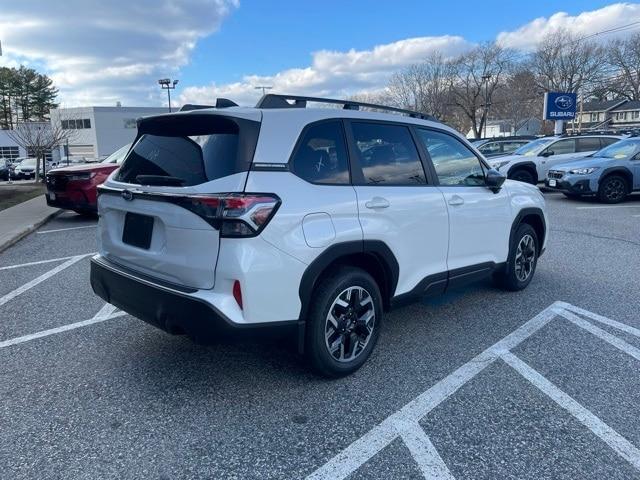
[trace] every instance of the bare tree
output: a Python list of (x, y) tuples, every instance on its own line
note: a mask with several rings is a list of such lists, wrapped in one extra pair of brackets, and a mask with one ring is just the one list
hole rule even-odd
[(37, 181), (40, 172), (45, 170), (44, 163), (46, 154), (66, 141), (72, 140), (78, 131), (71, 129), (62, 129), (62, 122), (23, 122), (16, 125), (14, 129), (6, 131), (7, 135), (18, 145), (27, 151), (29, 155), (34, 155), (36, 159), (36, 171), (35, 180)]
[(498, 117), (508, 121), (515, 133), (521, 128), (533, 117), (540, 118), (542, 115), (542, 104), (543, 92), (538, 87), (534, 73), (523, 65), (516, 65), (503, 84), (497, 88), (492, 103), (492, 110), (496, 113)]
[(494, 94), (512, 65), (512, 57), (511, 52), (494, 43), (487, 43), (477, 47), (469, 52), (462, 55), (450, 62), (447, 76), (450, 83), (450, 97), (453, 105), (460, 109), (463, 116), (467, 118), (475, 138), (480, 138), (487, 119), (488, 111), (492, 101)]
[(436, 52), (427, 57), (424, 62), (409, 66), (404, 70), (393, 75), (387, 87), (391, 101), (398, 106), (411, 109), (434, 116), (445, 121), (448, 112), (447, 103), (448, 105), (449, 83), (447, 77), (447, 63), (440, 53)]
[(637, 33), (632, 36), (624, 40), (616, 40), (611, 42), (608, 47), (608, 56), (610, 65), (616, 70), (615, 76), (613, 80), (608, 82), (608, 89), (617, 96), (631, 100), (640, 100), (640, 34)]
[(592, 42), (585, 41), (567, 32), (557, 31), (546, 35), (532, 56), (531, 65), (537, 79), (538, 87), (546, 91), (573, 92), (592, 88), (601, 82), (606, 72), (606, 66), (603, 48)]

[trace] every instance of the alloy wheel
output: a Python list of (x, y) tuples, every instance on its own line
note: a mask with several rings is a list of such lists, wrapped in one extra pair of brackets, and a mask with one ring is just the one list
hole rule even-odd
[(531, 275), (534, 269), (536, 252), (535, 246), (535, 242), (532, 236), (526, 233), (520, 240), (516, 251), (515, 262), (515, 272), (516, 276), (520, 282), (525, 282)]
[(604, 188), (604, 193), (607, 199), (611, 201), (619, 201), (625, 196), (626, 192), (626, 186), (623, 181), (619, 178), (611, 178), (605, 183)]
[(352, 286), (342, 291), (334, 300), (329, 310), (325, 323), (325, 345), (330, 355), (338, 362), (349, 362), (358, 357), (365, 349), (371, 338), (376, 325), (376, 314), (372, 295), (365, 289), (358, 286)]

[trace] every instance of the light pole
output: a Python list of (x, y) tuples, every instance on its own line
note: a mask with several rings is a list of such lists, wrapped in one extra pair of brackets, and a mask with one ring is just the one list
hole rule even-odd
[(274, 87), (270, 86), (255, 86), (254, 89), (261, 89), (262, 91), (263, 96), (265, 95), (267, 90), (270, 90)]
[(485, 111), (484, 132), (484, 138), (487, 138), (487, 133), (488, 113), (489, 109), (488, 92), (488, 85), (490, 78), (491, 80), (491, 76), (490, 74), (486, 74), (481, 77), (485, 84), (485, 102), (484, 107)]
[(163, 89), (167, 90), (168, 100), (169, 112), (171, 112), (172, 111), (171, 106), (171, 102), (170, 91), (176, 88), (177, 83), (178, 84), (179, 80), (175, 80), (171, 81), (171, 79), (167, 78), (163, 79), (158, 80), (158, 84), (162, 87), (160, 88)]

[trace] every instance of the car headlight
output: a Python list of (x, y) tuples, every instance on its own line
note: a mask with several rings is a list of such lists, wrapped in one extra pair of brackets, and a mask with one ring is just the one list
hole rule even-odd
[(586, 168), (581, 168), (573, 169), (569, 171), (570, 174), (583, 175), (585, 175), (590, 174), (599, 169), (599, 167), (590, 167)]
[(498, 170), (509, 163), (509, 161), (502, 161), (500, 162), (495, 162), (491, 164), (492, 168)]

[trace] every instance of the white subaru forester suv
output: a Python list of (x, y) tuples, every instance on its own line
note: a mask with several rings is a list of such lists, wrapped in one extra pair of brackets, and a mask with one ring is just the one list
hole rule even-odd
[[(197, 339), (222, 330), (271, 326), (296, 328), (298, 345), (319, 373), (335, 377), (353, 372), (367, 360), (379, 337), (384, 312), (405, 300), (436, 294), (491, 274), (504, 289), (519, 290), (528, 286), (547, 241), (548, 227), (544, 201), (538, 189), (522, 182), (505, 181), (460, 134), (432, 118), (413, 112), (375, 105), (376, 112), (358, 110), (367, 103), (266, 94), (255, 108), (242, 108), (220, 98), (216, 108), (186, 107), (185, 111), (140, 119), (136, 139), (121, 167), (99, 189), (99, 253), (91, 261), (91, 282), (94, 292), (109, 303), (171, 334), (185, 333)], [(338, 104), (344, 108), (307, 108), (311, 102)]]

